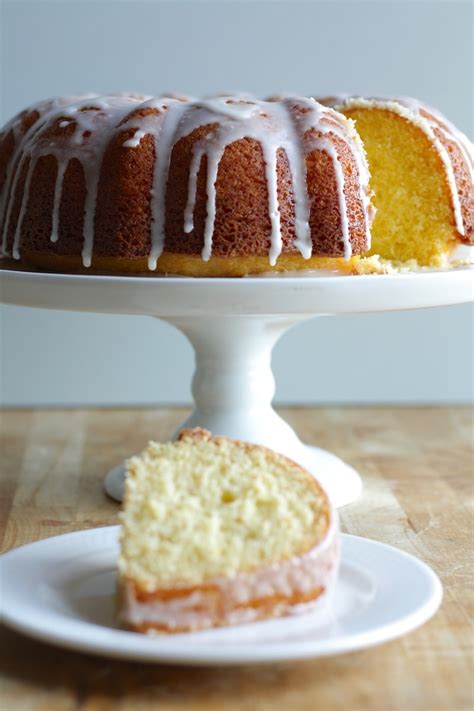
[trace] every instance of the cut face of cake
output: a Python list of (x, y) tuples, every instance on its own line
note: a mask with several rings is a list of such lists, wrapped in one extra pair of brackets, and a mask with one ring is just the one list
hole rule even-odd
[(315, 600), (334, 585), (339, 559), (339, 542), (337, 520), (325, 494), (310, 474), (286, 458), (262, 447), (211, 435), (205, 430), (184, 430), (176, 443), (151, 443), (143, 453), (129, 461), (122, 519), (121, 553), (119, 563), (120, 618), (125, 625), (137, 631), (181, 632), (242, 623), (288, 614)]
[(413, 262), (414, 266), (445, 267), (457, 261), (471, 261), (473, 256), (474, 222), (473, 148), (470, 140), (437, 111), (414, 99), (376, 99), (332, 97), (323, 101), (332, 103), (349, 118), (353, 119), (366, 151), (371, 175), (371, 185), (374, 191), (374, 202), (377, 212), (371, 228), (372, 240), (370, 255), (377, 255), (396, 264)]

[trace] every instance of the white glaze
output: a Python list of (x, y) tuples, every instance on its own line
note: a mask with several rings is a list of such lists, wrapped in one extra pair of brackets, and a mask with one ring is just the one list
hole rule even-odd
[[(260, 143), (263, 153), (268, 194), (268, 211), (271, 227), (270, 236), (269, 263), (274, 266), (282, 250), (282, 243), (277, 180), (277, 158), (279, 149), (285, 151), (290, 168), (295, 202), (295, 246), (306, 260), (311, 256), (313, 248), (309, 225), (310, 201), (306, 186), (306, 156), (313, 150), (324, 151), (330, 156), (334, 166), (341, 216), (341, 235), (346, 259), (353, 254), (346, 211), (344, 177), (337, 150), (330, 138), (331, 133), (344, 141), (355, 160), (361, 181), (361, 198), (369, 248), (370, 198), (368, 183), (369, 173), (360, 140), (348, 121), (312, 99), (288, 97), (278, 102), (262, 101), (246, 96), (220, 96), (197, 100), (169, 97), (156, 98), (116, 95), (108, 97), (87, 96), (69, 103), (65, 98), (37, 107), (41, 117), (19, 142), (16, 153), (11, 160), (3, 204), (4, 224), (1, 252), (6, 253), (6, 243), (13, 203), (23, 162), (30, 159), (15, 236), (13, 256), (20, 259), (21, 224), (26, 212), (31, 176), (38, 158), (51, 154), (57, 159), (57, 175), (53, 201), (51, 242), (59, 240), (59, 214), (64, 176), (70, 159), (77, 158), (83, 166), (87, 192), (84, 215), (83, 265), (89, 267), (92, 261), (96, 202), (103, 156), (115, 133), (134, 128), (133, 136), (122, 143), (123, 147), (134, 151), (144, 136), (151, 135), (155, 143), (156, 156), (151, 197), (151, 247), (149, 257), (149, 269), (154, 270), (165, 245), (165, 210), (169, 168), (173, 147), (180, 140), (202, 126), (210, 128), (206, 137), (194, 145), (189, 178), (187, 202), (183, 218), (184, 233), (192, 233), (198, 172), (203, 158), (207, 161), (206, 191), (206, 216), (202, 257), (206, 261), (212, 256), (212, 242), (216, 212), (216, 184), (220, 162), (227, 147), (237, 141), (247, 137)], [(75, 131), (65, 135), (63, 143), (47, 141), (42, 137), (55, 121), (64, 130), (73, 122)], [(137, 108), (155, 110), (151, 116), (133, 116)], [(20, 124), (18, 119), (10, 123), (17, 137)]]
[(277, 168), (277, 154), (275, 148), (264, 143), (262, 146), (265, 165), (266, 177), (268, 189), (269, 213), (271, 224), (269, 263), (274, 267), (282, 250), (281, 225), (278, 197), (278, 191), (276, 174)]
[(132, 148), (136, 148), (140, 143), (141, 139), (146, 136), (146, 131), (144, 130), (136, 130), (136, 131), (133, 137), (125, 141), (122, 145), (124, 147)]
[[(151, 132), (154, 137), (156, 154), (152, 192), (152, 214), (151, 237), (151, 247), (148, 264), (150, 270), (156, 270), (157, 260), (163, 251), (165, 239), (165, 218), (166, 192), (170, 160), (172, 149), (175, 143), (175, 132), (186, 109), (186, 103), (171, 99), (167, 106), (162, 102), (150, 101), (149, 105), (164, 113), (164, 118), (159, 127), (159, 134), (156, 129)], [(159, 144), (157, 139), (159, 136)]]
[(53, 208), (52, 221), (52, 229), (50, 238), (51, 242), (57, 242), (59, 238), (59, 234), (58, 230), (59, 224), (59, 212), (64, 176), (67, 166), (67, 162), (63, 160), (64, 161), (59, 162), (57, 172), (55, 187)]

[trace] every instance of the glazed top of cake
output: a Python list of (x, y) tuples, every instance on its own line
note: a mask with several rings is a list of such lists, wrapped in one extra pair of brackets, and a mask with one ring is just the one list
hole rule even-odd
[(323, 106), (313, 98), (293, 97), (263, 101), (250, 96), (214, 96), (198, 99), (179, 96), (155, 96), (120, 95), (63, 97), (38, 104), (17, 116), (5, 126), (0, 137), (0, 185), (3, 189), (0, 206), (3, 216), (3, 234), (2, 249), (6, 253), (6, 242), (12, 215), (15, 191), (21, 175), (26, 173), (21, 206), (15, 228), (12, 249), (13, 257), (19, 258), (22, 223), (25, 215), (31, 180), (37, 161), (44, 156), (53, 156), (58, 160), (50, 239), (54, 244), (58, 239), (59, 210), (64, 176), (69, 162), (74, 158), (82, 164), (87, 191), (84, 214), (82, 259), (85, 267), (91, 264), (94, 235), (94, 221), (102, 160), (111, 140), (128, 131), (123, 147), (134, 151), (145, 137), (153, 137), (156, 155), (151, 193), (151, 244), (149, 254), (149, 268), (154, 269), (165, 245), (165, 213), (167, 184), (173, 147), (183, 138), (202, 126), (213, 128), (193, 144), (183, 223), (183, 233), (192, 233), (199, 168), (204, 157), (207, 164), (207, 198), (202, 257), (206, 261), (211, 256), (216, 208), (216, 183), (220, 162), (227, 147), (243, 138), (253, 139), (260, 144), (264, 160), (270, 224), (269, 263), (274, 266), (282, 250), (282, 229), (278, 189), (277, 161), (279, 152), (284, 151), (289, 166), (294, 214), (294, 246), (306, 260), (313, 252), (310, 224), (310, 201), (306, 181), (306, 158), (315, 151), (324, 151), (332, 161), (337, 187), (344, 257), (348, 258), (353, 254), (345, 194), (347, 176), (342, 166), (341, 151), (350, 152), (358, 173), (359, 195), (365, 235), (364, 249), (370, 248), (370, 224), (374, 211), (370, 201), (369, 172), (362, 144), (352, 122), (331, 108)]

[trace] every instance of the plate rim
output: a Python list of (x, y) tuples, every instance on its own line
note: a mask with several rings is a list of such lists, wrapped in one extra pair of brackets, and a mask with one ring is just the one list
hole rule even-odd
[[(445, 270), (434, 270), (418, 273), (351, 275), (324, 275), (268, 276), (237, 278), (226, 277), (144, 276), (129, 276), (16, 271), (4, 269), (0, 268), (0, 302), (11, 305), (84, 312), (151, 315), (166, 318), (207, 315), (211, 304), (215, 316), (241, 315), (297, 315), (309, 317), (321, 314), (361, 313), (391, 311), (468, 303), (474, 299), (474, 267), (467, 266)], [(216, 301), (216, 293), (221, 297)]]
[[(228, 643), (224, 646), (198, 647), (198, 652), (187, 653), (183, 648), (183, 635), (166, 638), (166, 649), (156, 645), (157, 637), (147, 637), (138, 633), (131, 633), (124, 630), (111, 630), (104, 626), (86, 622), (104, 631), (112, 632), (110, 641), (96, 640), (85, 635), (81, 638), (76, 635), (61, 634), (60, 630), (52, 629), (45, 632), (43, 628), (17, 619), (16, 615), (9, 615), (5, 609), (0, 609), (0, 622), (28, 637), (74, 651), (79, 651), (97, 656), (155, 663), (193, 665), (212, 665), (221, 666), (252, 663), (267, 664), (311, 658), (322, 658), (369, 648), (378, 644), (393, 640), (419, 627), (432, 617), (442, 602), (442, 585), (437, 575), (426, 563), (410, 553), (385, 543), (356, 535), (343, 533), (342, 540), (352, 544), (374, 546), (380, 549), (389, 549), (392, 555), (394, 551), (424, 574), (430, 584), (431, 594), (423, 604), (400, 619), (394, 620), (371, 630), (325, 640), (323, 647), (313, 640), (290, 642), (265, 642), (256, 646), (253, 642), (236, 647)], [(75, 531), (49, 537), (14, 548), (0, 556), (0, 569), (5, 560), (46, 542), (57, 541), (73, 537), (91, 536), (102, 530), (107, 535), (117, 535), (120, 525), (113, 525)], [(120, 634), (135, 634), (133, 648), (117, 645), (116, 631)], [(72, 620), (74, 626), (84, 624), (82, 620)]]

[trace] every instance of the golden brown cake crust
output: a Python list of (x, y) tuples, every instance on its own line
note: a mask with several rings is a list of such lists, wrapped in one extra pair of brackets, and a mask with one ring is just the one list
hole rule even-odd
[(98, 275), (139, 275), (151, 277), (163, 274), (196, 277), (240, 277), (252, 274), (261, 274), (273, 272), (313, 270), (352, 274), (357, 273), (359, 257), (349, 259), (325, 257), (315, 257), (305, 260), (298, 254), (282, 255), (274, 268), (268, 264), (268, 258), (263, 256), (235, 257), (221, 257), (213, 256), (206, 262), (198, 255), (193, 255), (164, 252), (158, 261), (156, 271), (149, 271), (147, 257), (128, 258), (106, 257), (97, 256), (90, 268), (85, 268), (80, 256), (45, 254), (24, 249), (21, 262), (11, 259), (0, 260), (0, 266), (11, 269), (26, 268), (32, 270), (38, 269), (61, 273), (70, 273)]

